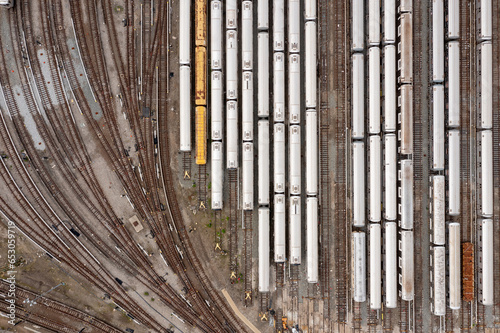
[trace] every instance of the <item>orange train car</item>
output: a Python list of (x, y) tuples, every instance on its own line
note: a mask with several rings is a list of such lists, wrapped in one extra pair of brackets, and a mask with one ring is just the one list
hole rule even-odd
[(205, 106), (207, 103), (207, 54), (205, 47), (196, 47), (195, 52), (195, 106)]
[(196, 0), (195, 3), (195, 46), (200, 46), (207, 47), (207, 0)]
[(206, 165), (207, 155), (207, 112), (206, 107), (202, 106), (197, 106), (195, 110), (195, 121), (196, 143), (196, 165)]
[(462, 288), (463, 300), (467, 302), (473, 301), (474, 297), (474, 245), (469, 242), (463, 242), (462, 245)]

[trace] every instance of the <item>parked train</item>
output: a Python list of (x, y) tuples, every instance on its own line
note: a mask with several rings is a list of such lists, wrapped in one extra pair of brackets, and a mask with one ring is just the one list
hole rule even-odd
[(302, 232), (301, 217), (301, 202), (300, 197), (296, 196), (290, 197), (289, 214), (289, 251), (290, 249), (289, 263), (292, 265), (301, 264), (301, 236)]
[(494, 232), (493, 229), (493, 220), (489, 219), (478, 220), (480, 224), (479, 237), (479, 273), (478, 275), (479, 279), (478, 283), (479, 297), (479, 301), (484, 305), (493, 305), (494, 301), (493, 262), (494, 262), (493, 253)]
[(395, 132), (396, 130), (397, 100), (397, 88), (396, 65), (397, 62), (396, 57), (396, 46), (392, 45), (386, 45), (384, 48), (384, 87), (383, 120), (383, 128), (384, 132)]
[(413, 186), (414, 182), (413, 161), (407, 159), (400, 161), (400, 171), (398, 175), (399, 184), (399, 188), (398, 192), (400, 200), (399, 209), (400, 228), (409, 230), (413, 229), (413, 213), (414, 209), (413, 204)]
[(430, 213), (431, 219), (430, 223), (431, 231), (432, 243), (436, 245), (445, 245), (446, 232), (445, 221), (446, 210), (445, 205), (445, 176), (441, 175), (432, 175), (430, 181), (431, 186), (430, 190), (431, 192)]
[(369, 152), (368, 156), (369, 160), (369, 168), (368, 172), (369, 184), (368, 188), (369, 196), (369, 220), (372, 222), (381, 222), (382, 190), (381, 182), (382, 178), (382, 168), (381, 139), (379, 135), (369, 136)]
[(400, 233), (399, 249), (400, 253), (400, 258), (399, 262), (400, 274), (399, 278), (401, 290), (401, 298), (405, 301), (409, 301), (413, 300), (414, 296), (414, 238), (413, 231), (401, 230)]
[(459, 130), (449, 130), (448, 133), (448, 176), (447, 180), (448, 190), (448, 214), (452, 216), (458, 216), (460, 213), (460, 134)]
[(270, 188), (269, 184), (270, 180), (270, 163), (269, 148), (270, 140), (269, 121), (262, 119), (258, 121), (258, 201), (259, 205), (269, 205), (270, 201)]
[(483, 217), (491, 218), (493, 215), (494, 204), (493, 199), (493, 134), (491, 130), (485, 130), (477, 133), (477, 174), (478, 214)]
[(270, 254), (270, 212), (269, 208), (265, 207), (261, 207), (258, 211), (258, 236), (259, 234), (258, 241), (258, 275), (258, 286), (259, 292), (270, 292), (269, 284), (270, 286), (270, 262), (269, 258)]
[(385, 307), (390, 308), (396, 308), (397, 304), (398, 291), (397, 284), (398, 279), (397, 262), (397, 227), (396, 222), (384, 222), (384, 274)]
[(431, 137), (431, 170), (438, 171), (444, 170), (445, 166), (445, 101), (444, 86), (440, 84), (437, 84), (432, 87), (432, 121), (431, 128), (432, 126)]
[(370, 264), (369, 268), (370, 276), (370, 309), (380, 309), (382, 301), (382, 286), (381, 263), (382, 259), (381, 254), (382, 243), (381, 242), (381, 225), (377, 223), (371, 223), (369, 226), (369, 243), (370, 241), (369, 250)]
[(224, 180), (223, 171), (223, 146), (221, 142), (216, 142), (212, 142), (211, 169), (211, 205), (213, 210), (219, 210), (223, 208), (223, 178)]
[(285, 189), (285, 132), (285, 125), (282, 123), (274, 123), (274, 136), (273, 134), (274, 141), (274, 155), (273, 153), (274, 161), (274, 193), (284, 193)]
[(353, 201), (352, 208), (353, 206), (353, 212), (352, 223), (354, 227), (363, 227), (365, 224), (365, 163), (364, 159), (365, 149), (364, 143), (360, 141), (356, 141), (352, 143), (353, 169), (353, 181), (352, 185), (353, 191), (352, 195)]
[(435, 315), (440, 316), (444, 316), (446, 313), (446, 279), (445, 250), (445, 246), (434, 246), (431, 250), (431, 272), (430, 276), (431, 286), (431, 312)]
[(306, 214), (307, 228), (306, 232), (307, 248), (307, 283), (318, 283), (318, 255), (319, 257), (318, 248), (318, 199), (315, 197), (310, 197), (306, 199)]
[(286, 217), (285, 198), (285, 194), (275, 194), (274, 197), (274, 259), (276, 263), (285, 262), (286, 258), (286, 240), (285, 221)]
[(448, 287), (449, 307), (455, 310), (460, 308), (461, 304), (461, 287), (462, 289), (461, 280), (461, 242), (460, 229), (461, 227), (459, 223), (454, 222), (448, 224), (448, 279), (449, 277)]
[(380, 108), (381, 110), (380, 93), (381, 88), (380, 85), (380, 48), (376, 47), (372, 47), (368, 49), (368, 64), (369, 68), (368, 87), (368, 134), (379, 134), (381, 129), (380, 118)]
[(351, 268), (352, 266), (353, 292), (353, 297), (355, 302), (365, 302), (366, 300), (366, 241), (364, 232), (352, 232), (352, 261)]
[(384, 137), (384, 205), (384, 219), (391, 221), (395, 221), (397, 218), (397, 140), (395, 134), (386, 134)]
[[(259, 32), (257, 40), (258, 42), (258, 64), (259, 68), (258, 73), (258, 117), (265, 117), (269, 116), (269, 37), (268, 32)], [(259, 10), (260, 8), (263, 1), (259, 1)]]
[(242, 149), (242, 194), (242, 210), (253, 210), (254, 204), (254, 186), (253, 167), (254, 163), (253, 142), (244, 142)]

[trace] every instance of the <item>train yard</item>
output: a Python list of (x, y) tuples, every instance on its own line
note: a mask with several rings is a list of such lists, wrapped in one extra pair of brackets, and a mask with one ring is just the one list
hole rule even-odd
[[(12, 0), (0, 2), (0, 220), (19, 235), (34, 252), (45, 256), (69, 285), (88, 283), (94, 296), (114, 309), (113, 324), (88, 307), (64, 304), (64, 292), (54, 288), (54, 299), (26, 286), (45, 277), (20, 276), (14, 301), (16, 325), (30, 324), (44, 332), (131, 332), (200, 332), (492, 332), (500, 329), (500, 243), (497, 235), (500, 228), (500, 66), (499, 37), (500, 3), (489, 0), (377, 1), (251, 0), (138, 1)], [(0, 314), (7, 319), (10, 309), (11, 268), (0, 271)]]

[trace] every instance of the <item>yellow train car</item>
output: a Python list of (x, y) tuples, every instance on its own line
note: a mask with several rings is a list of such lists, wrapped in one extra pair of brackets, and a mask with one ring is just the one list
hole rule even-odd
[(196, 47), (195, 54), (195, 105), (200, 106), (206, 105), (207, 103), (207, 56), (205, 47)]
[[(207, 47), (207, 0), (196, 0), (195, 3), (195, 46), (202, 46)], [(189, 0), (182, 0), (187, 1)]]
[(195, 110), (195, 127), (196, 139), (195, 137), (196, 145), (196, 164), (201, 165), (206, 164), (207, 156), (207, 111), (206, 107), (202, 106), (197, 106)]

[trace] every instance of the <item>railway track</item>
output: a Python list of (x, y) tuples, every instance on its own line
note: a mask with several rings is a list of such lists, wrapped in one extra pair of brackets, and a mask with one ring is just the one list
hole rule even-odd
[(368, 331), (370, 333), (377, 333), (377, 328), (379, 319), (378, 318), (378, 311), (369, 309), (369, 305), (367, 305), (368, 317), (367, 321)]
[(252, 225), (253, 215), (253, 211), (243, 211), (243, 222), (244, 242), (243, 246), (244, 250), (244, 292), (245, 294), (244, 299), (244, 303), (246, 307), (253, 306), (253, 290), (252, 286), (253, 280), (252, 267), (253, 253), (252, 255), (253, 241), (253, 232)]
[(207, 201), (207, 165), (205, 164), (201, 164), (203, 165), (198, 165), (198, 181), (197, 185), (198, 195), (199, 209), (206, 209), (208, 204)]
[[(500, 112), (493, 112), (493, 162), (494, 202), (499, 202), (500, 176)], [(492, 2), (493, 10), (492, 16), (493, 20), (493, 41), (492, 45), (493, 51), (493, 82), (494, 86), (500, 86), (500, 49), (499, 36), (500, 26), (499, 22), (500, 12), (500, 4), (497, 0)], [(494, 281), (500, 281), (500, 240), (496, 236), (494, 239)], [(495, 322), (494, 323), (496, 329), (500, 328), (500, 288), (495, 288), (494, 295), (495, 304), (494, 307)], [(500, 230), (500, 209), (499, 205), (495, 205), (494, 214), (494, 231), (497, 235)], [(493, 110), (499, 110), (500, 104), (500, 98), (499, 94), (493, 94)]]
[(237, 277), (238, 263), (237, 259), (238, 251), (238, 171), (234, 169), (227, 171), (228, 176), (229, 188), (229, 207), (230, 211), (229, 218), (229, 246), (230, 266), (231, 276), (230, 278), (232, 282)]
[(384, 332), (391, 332), (393, 331), (392, 318), (392, 309), (386, 308), (384, 306), (382, 313), (382, 327)]
[[(346, 200), (347, 190), (347, 168), (346, 159), (348, 155), (346, 148), (347, 133), (346, 129), (349, 125), (350, 95), (350, 72), (345, 69), (350, 65), (349, 58), (350, 54), (349, 49), (350, 24), (349, 17), (350, 10), (348, 2), (336, 1), (333, 4), (332, 13), (334, 20), (334, 39), (341, 42), (341, 47), (333, 47), (333, 73), (335, 77), (333, 81), (333, 90), (337, 95), (337, 103), (334, 107), (333, 118), (334, 148), (335, 154), (334, 167), (334, 182), (333, 193), (335, 204), (333, 220), (335, 240), (334, 244), (335, 262), (335, 295), (337, 331), (342, 331), (346, 329), (348, 318), (348, 287), (349, 281), (347, 276), (348, 266), (348, 260), (347, 223), (347, 204)], [(329, 37), (326, 31), (320, 30), (321, 41), (320, 45), (325, 46), (320, 49), (321, 63), (321, 68), (327, 64), (325, 54), (330, 54), (327, 48)], [(324, 29), (327, 25), (329, 20), (328, 12), (325, 7), (328, 2), (321, 2), (321, 20), (320, 29)], [(329, 197), (324, 195), (321, 191), (321, 214), (327, 214), (322, 210), (329, 209)], [(328, 128), (321, 128), (321, 144), (324, 145), (324, 137)], [(321, 168), (327, 167), (328, 162), (321, 158)], [(322, 146), (320, 156), (324, 156), (327, 147)], [(322, 77), (331, 74), (327, 71), (321, 73)], [(329, 106), (323, 104), (325, 96), (321, 100), (321, 106)], [(322, 94), (325, 87), (320, 86)], [(326, 78), (322, 78), (323, 86)], [(324, 119), (322, 111), (320, 119)], [(330, 189), (325, 189), (326, 195)], [(323, 179), (320, 186), (324, 186)], [(323, 279), (327, 278), (322, 274)]]
[(362, 316), (361, 309), (362, 303), (358, 303), (353, 301), (353, 305), (352, 310), (353, 308), (352, 328), (353, 332), (362, 332)]
[(274, 303), (275, 319), (275, 332), (279, 333), (283, 332), (282, 320), (283, 316), (283, 290), (285, 283), (285, 263), (275, 263), (275, 269), (276, 275), (275, 279), (276, 291), (276, 298)]
[(191, 179), (191, 163), (192, 165), (191, 153), (189, 152), (183, 152), (182, 155), (182, 164), (183, 170), (182, 168), (183, 175), (183, 179), (188, 180), (186, 179)]
[[(78, 324), (83, 325), (87, 325), (103, 332), (117, 333), (122, 331), (110, 325), (105, 322), (90, 315), (84, 312), (64, 304), (33, 292), (27, 290), (19, 286), (16, 286), (16, 298), (19, 302), (15, 306), (20, 306), (24, 305), (20, 301), (24, 299), (37, 299), (37, 307), (39, 312), (41, 306), (44, 310), (41, 312), (46, 313), (51, 310), (58, 318), (66, 317), (68, 321), (72, 321), (72, 325), (74, 326)], [(0, 279), (0, 290), (6, 293), (9, 289), (8, 283)], [(26, 313), (25, 320), (30, 321), (30, 317), (31, 313)], [(24, 317), (18, 316), (19, 319)]]

